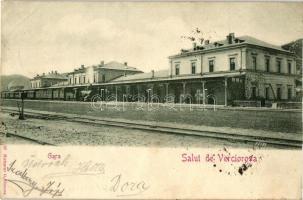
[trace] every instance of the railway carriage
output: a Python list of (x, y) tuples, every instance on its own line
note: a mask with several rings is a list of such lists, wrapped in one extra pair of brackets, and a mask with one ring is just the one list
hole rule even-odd
[(53, 94), (52, 99), (59, 100), (64, 100), (65, 99), (64, 94), (64, 89), (62, 88), (55, 88), (57, 89), (53, 89), (52, 93), (53, 91)]
[(26, 91), (24, 92), (28, 95), (25, 96), (29, 99), (35, 99), (35, 91), (33, 90), (29, 90), (31, 91)]
[(40, 89), (36, 91), (36, 99), (52, 99), (52, 90), (50, 89)]

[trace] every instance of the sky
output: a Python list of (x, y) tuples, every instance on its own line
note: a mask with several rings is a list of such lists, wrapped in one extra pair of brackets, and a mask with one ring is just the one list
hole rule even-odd
[(87, 66), (109, 61), (127, 62), (129, 66), (133, 66), (145, 72), (167, 69), (169, 65), (168, 56), (179, 53), (181, 48), (188, 48), (192, 47), (192, 42), (180, 37), (189, 35), (197, 26), (202, 32), (204, 38), (213, 41), (225, 39), (228, 33), (234, 32), (236, 36), (249, 35), (273, 44), (280, 45), (303, 37), (303, 3), (232, 3), (190, 2), (186, 3), (164, 2), (100, 2), (96, 1), (89, 2), (75, 1), (2, 1), (1, 10), (1, 58), (2, 74), (6, 75), (13, 74), (21, 74), (29, 77), (55, 70), (62, 73), (72, 71), (83, 64)]

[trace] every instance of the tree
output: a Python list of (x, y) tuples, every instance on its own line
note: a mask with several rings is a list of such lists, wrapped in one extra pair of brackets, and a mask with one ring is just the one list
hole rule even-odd
[(191, 35), (187, 36), (181, 36), (182, 39), (184, 39), (188, 40), (192, 42), (196, 42), (200, 45), (203, 45), (205, 41), (204, 33), (198, 28), (197, 27), (191, 31)]

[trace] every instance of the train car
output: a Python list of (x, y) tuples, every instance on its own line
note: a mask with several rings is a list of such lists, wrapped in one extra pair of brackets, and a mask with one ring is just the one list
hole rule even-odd
[(24, 90), (4, 91), (1, 92), (1, 98), (4, 99), (21, 99), (21, 93), (25, 94), (25, 98), (27, 99), (48, 100), (57, 100), (78, 101), (90, 101), (93, 96), (98, 93), (98, 89), (91, 86), (84, 87), (82, 86), (80, 87), (58, 88), (41, 88)]
[(58, 100), (65, 100), (64, 93), (64, 88), (56, 88), (52, 90), (53, 94), (53, 99)]
[(7, 91), (1, 91), (1, 99), (6, 99), (8, 94)]
[(35, 99), (35, 92), (37, 91), (33, 90), (29, 90), (24, 92), (27, 94), (26, 97), (28, 99)]
[(36, 90), (36, 94), (35, 99), (52, 99), (52, 89), (47, 89), (48, 88), (44, 89), (40, 89)]

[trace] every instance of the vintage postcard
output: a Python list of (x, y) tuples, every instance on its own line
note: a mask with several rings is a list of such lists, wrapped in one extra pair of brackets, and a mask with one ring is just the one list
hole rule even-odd
[(73, 1), (1, 0), (1, 42), (0, 159), (0, 199), (248, 199), (302, 199), (302, 73), (303, 2), (139, 2)]

